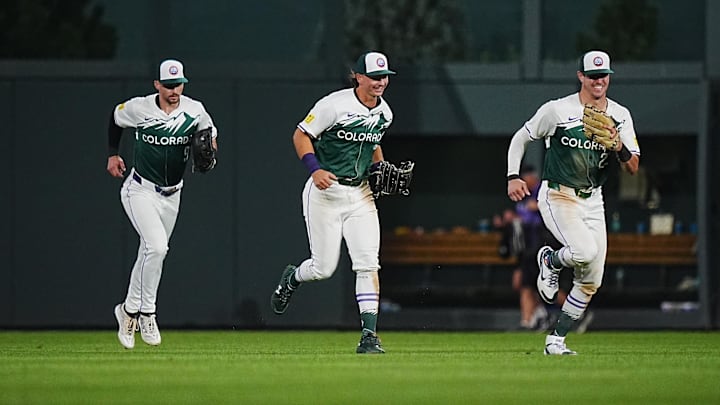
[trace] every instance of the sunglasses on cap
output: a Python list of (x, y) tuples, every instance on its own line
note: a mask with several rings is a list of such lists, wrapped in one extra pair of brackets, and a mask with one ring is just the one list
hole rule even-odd
[(596, 80), (604, 78), (608, 76), (608, 73), (598, 73), (596, 74), (586, 74), (585, 76), (590, 79), (592, 80)]
[(162, 86), (167, 89), (174, 89), (180, 86), (183, 83), (161, 83)]
[(379, 81), (384, 79), (388, 77), (387, 73), (382, 75), (372, 75), (374, 76), (364, 75), (374, 81)]

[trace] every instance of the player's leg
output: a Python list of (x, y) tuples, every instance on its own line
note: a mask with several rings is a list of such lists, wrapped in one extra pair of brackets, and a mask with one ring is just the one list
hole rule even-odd
[(578, 239), (569, 242), (591, 247), (584, 250), (594, 252), (592, 258), (586, 256), (586, 261), (576, 264), (574, 274), (573, 288), (569, 291), (561, 312), (567, 317), (561, 316), (561, 322), (565, 317), (566, 325), (559, 321), (557, 330), (562, 337), (569, 331), (573, 323), (583, 316), (592, 297), (601, 285), (607, 248), (607, 239), (605, 226), (604, 211), (602, 205), (602, 197), (599, 195), (591, 197), (585, 201), (583, 219), (584, 226), (569, 235)]
[[(140, 329), (142, 340), (149, 345), (159, 345), (161, 342), (161, 336), (157, 322), (156, 311), (157, 294), (162, 273), (162, 262), (158, 272), (154, 273), (149, 272), (143, 276), (142, 285), (142, 301), (138, 323)], [(179, 191), (170, 196), (160, 198), (158, 202), (158, 209), (168, 244), (175, 226), (180, 206), (181, 191)]]
[[(562, 307), (560, 316), (553, 332), (548, 339), (557, 344), (553, 347), (548, 345), (546, 340), (546, 354), (575, 354), (575, 352), (567, 353), (568, 349), (564, 346), (564, 339), (571, 330), (576, 326), (579, 333), (583, 333), (593, 316), (588, 310), (589, 303), (601, 284), (606, 254), (606, 231), (590, 226), (594, 231), (599, 252), (595, 259), (584, 267), (575, 269), (574, 274), (573, 286), (568, 293)], [(561, 342), (556, 340), (562, 338)]]
[(314, 281), (329, 278), (334, 272), (339, 261), (342, 236), (342, 228), (340, 207), (343, 203), (338, 192), (331, 187), (325, 190), (317, 189), (310, 178), (306, 183), (302, 194), (303, 210), (310, 249), (310, 257), (302, 262), (299, 266), (289, 265), (283, 270), (279, 283), (271, 295), (271, 306), (274, 312), (279, 315), (284, 313), (289, 305), (289, 301), (292, 295), (302, 282)]
[(538, 291), (545, 302), (554, 303), (559, 289), (559, 274), (563, 267), (577, 268), (585, 266), (597, 256), (597, 248), (593, 242), (593, 238), (584, 221), (587, 201), (574, 195), (574, 191), (549, 189), (544, 181), (540, 189), (538, 199), (538, 206), (546, 227), (563, 246), (558, 250), (553, 250), (548, 246), (544, 246), (538, 251), (537, 260), (540, 273), (537, 282)]
[(336, 185), (320, 191), (310, 180), (306, 185), (303, 195), (303, 209), (311, 256), (299, 265), (295, 274), (296, 280), (300, 282), (316, 281), (330, 278), (336, 270), (340, 256), (340, 249), (342, 240), (343, 216), (348, 207), (348, 203), (343, 186)]
[(588, 226), (586, 222), (588, 206), (592, 205), (587, 200), (576, 197), (554, 189), (550, 189), (543, 185), (539, 193), (538, 206), (546, 227), (563, 246), (558, 250), (554, 250), (550, 256), (552, 266), (557, 268), (568, 267), (573, 268), (586, 266), (597, 257), (598, 251), (592, 231)]
[[(559, 271), (564, 267), (576, 268), (582, 266), (575, 259), (584, 254), (576, 254), (584, 250), (583, 243), (590, 245), (593, 240), (591, 233), (587, 230), (583, 218), (584, 202), (579, 199), (571, 192), (549, 189), (544, 181), (538, 193), (538, 208), (547, 228), (563, 247), (555, 251), (547, 245), (538, 250), (538, 265), (540, 269), (537, 284), (541, 297), (547, 302), (553, 302), (557, 296), (559, 288)], [(555, 330), (545, 338), (545, 354), (558, 355), (571, 355), (576, 353), (565, 346), (566, 328), (573, 323), (571, 316), (562, 311), (555, 326)], [(553, 298), (548, 301), (548, 297)]]
[(563, 313), (567, 313), (573, 322), (572, 327), (576, 327), (581, 334), (587, 328), (587, 324), (593, 319), (588, 310), (590, 301), (602, 284), (607, 250), (607, 233), (602, 198), (598, 196), (589, 202), (585, 217), (587, 228), (593, 235), (593, 240), (598, 252), (593, 260), (574, 274), (573, 286), (568, 293), (567, 298), (562, 308)]
[(385, 352), (377, 335), (378, 301), (379, 303), (379, 278), (377, 271), (356, 271), (356, 300), (358, 304), (362, 329), (360, 340), (356, 349), (356, 353), (383, 353)]
[[(147, 269), (146, 247), (148, 243), (147, 239), (155, 240), (157, 237), (151, 228), (153, 223), (158, 229), (163, 230), (158, 216), (155, 212), (155, 206), (153, 198), (149, 191), (141, 188), (129, 176), (125, 181), (120, 191), (121, 202), (127, 215), (139, 236), (139, 248), (137, 257), (132, 270), (125, 300), (114, 308), (114, 313), (119, 325), (118, 337), (122, 345), (127, 348), (134, 348), (134, 334), (138, 326), (138, 320), (142, 297), (142, 272)], [(149, 264), (152, 265), (152, 258)]]
[[(114, 315), (118, 324), (118, 339), (122, 346), (128, 349), (133, 349), (135, 345), (135, 333), (138, 327), (137, 323), (138, 313), (129, 313), (125, 308), (125, 302), (117, 304), (114, 308)], [(120, 190), (121, 203), (125, 205), (125, 199), (129, 193), (128, 189), (132, 180), (130, 175), (125, 180)], [(129, 284), (132, 285), (132, 280)], [(130, 285), (128, 289), (132, 288)]]
[(352, 268), (356, 275), (356, 299), (360, 315), (362, 331), (360, 341), (357, 348), (357, 353), (385, 353), (376, 334), (380, 292), (380, 283), (378, 273), (379, 267), (380, 229), (376, 206), (368, 187), (362, 187), (355, 191), (359, 201), (355, 203), (351, 214), (344, 220), (343, 233), (352, 263)]
[[(131, 274), (130, 285), (125, 304), (126, 310), (132, 313), (141, 312), (154, 313), (157, 289), (162, 271), (162, 265), (168, 251), (168, 243), (169, 237), (168, 230), (163, 222), (160, 199), (164, 197), (152, 191), (130, 183), (128, 187), (123, 189), (122, 201), (127, 215), (139, 236), (140, 240), (137, 258)], [(164, 215), (176, 216), (178, 211), (175, 211)]]
[(140, 241), (137, 258), (131, 274), (130, 283), (124, 306), (127, 312), (138, 318), (138, 323), (143, 341), (152, 345), (160, 345), (161, 339), (155, 316), (157, 292), (162, 272), (162, 266), (168, 250), (168, 242), (176, 221), (179, 206), (180, 192), (168, 197), (164, 197), (152, 191), (140, 187), (131, 182), (123, 192), (122, 201), (127, 215), (140, 237)]
[(144, 273), (142, 281), (142, 301), (140, 309), (141, 314), (152, 314), (156, 312), (157, 294), (162, 274), (164, 260), (169, 250), (169, 242), (173, 232), (179, 212), (180, 200), (182, 191), (179, 191), (170, 196), (161, 196), (157, 203), (157, 210), (162, 227), (164, 232), (155, 232), (156, 239), (154, 243), (158, 248), (154, 249), (159, 265), (153, 268), (154, 271)]
[[(574, 268), (575, 281), (587, 270), (588, 266), (596, 260), (600, 251), (596, 242), (595, 225), (587, 222), (589, 209), (595, 205), (595, 201), (587, 201), (596, 197), (585, 200), (561, 191), (540, 187), (539, 209), (547, 227), (563, 247), (556, 251), (551, 251), (546, 257), (552, 266)], [(554, 330), (546, 339), (545, 354), (560, 355), (577, 354), (565, 346), (564, 340), (567, 334), (585, 310), (592, 294), (585, 294), (573, 287), (571, 294), (567, 296)], [(557, 280), (555, 286), (555, 294), (558, 289)], [(538, 281), (539, 290), (542, 284)]]

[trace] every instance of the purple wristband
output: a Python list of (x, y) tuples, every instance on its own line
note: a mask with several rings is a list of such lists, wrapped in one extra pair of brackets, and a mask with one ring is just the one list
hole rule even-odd
[(319, 163), (316, 158), (314, 153), (306, 153), (301, 159), (303, 163), (306, 167), (310, 174), (320, 169), (320, 167)]

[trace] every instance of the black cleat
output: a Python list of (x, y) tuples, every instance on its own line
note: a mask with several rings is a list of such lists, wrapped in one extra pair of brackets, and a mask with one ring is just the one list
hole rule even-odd
[(381, 354), (385, 353), (384, 349), (381, 347), (381, 343), (379, 337), (374, 333), (363, 333), (359, 343), (356, 350), (356, 353), (365, 354)]
[(271, 296), (271, 306), (275, 314), (281, 315), (285, 312), (289, 304), (290, 297), (295, 290), (289, 283), (289, 278), (293, 276), (297, 268), (295, 265), (288, 265), (283, 272), (279, 283), (276, 289)]

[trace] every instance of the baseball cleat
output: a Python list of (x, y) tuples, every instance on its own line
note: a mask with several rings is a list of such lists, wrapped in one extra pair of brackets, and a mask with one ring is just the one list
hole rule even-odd
[(141, 314), (139, 317), (139, 326), (141, 334), (142, 339), (146, 344), (156, 346), (161, 343), (161, 336), (158, 328), (155, 314), (151, 314), (147, 316)]
[(567, 348), (564, 342), (565, 338), (560, 336), (548, 335), (546, 338), (544, 353), (546, 355), (577, 355), (577, 352), (574, 351)]
[(122, 346), (128, 349), (133, 349), (135, 344), (135, 332), (138, 327), (137, 319), (127, 314), (123, 308), (123, 304), (117, 304), (114, 309), (114, 313), (119, 326), (118, 333), (118, 338)]
[(356, 349), (356, 353), (363, 354), (381, 354), (385, 353), (384, 349), (381, 347), (381, 343), (379, 337), (374, 333), (370, 333), (364, 332)]
[(290, 298), (295, 290), (289, 283), (289, 278), (294, 276), (294, 274), (297, 268), (293, 265), (288, 265), (283, 272), (279, 283), (276, 289), (271, 296), (271, 306), (275, 314), (281, 315), (285, 312), (289, 304)]
[(550, 256), (553, 251), (549, 246), (544, 246), (537, 252), (537, 261), (539, 269), (539, 272), (537, 280), (537, 287), (539, 294), (543, 301), (549, 304), (554, 303), (558, 293), (559, 288), (558, 284), (559, 278), (559, 274), (562, 269), (557, 269), (553, 267), (550, 261)]

